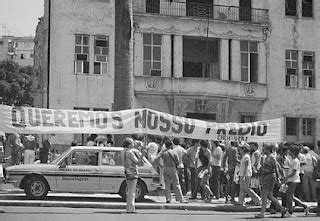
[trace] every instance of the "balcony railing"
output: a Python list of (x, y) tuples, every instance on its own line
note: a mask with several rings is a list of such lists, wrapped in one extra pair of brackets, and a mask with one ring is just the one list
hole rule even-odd
[(231, 21), (241, 21), (253, 23), (267, 23), (269, 18), (268, 17), (268, 10), (266, 9), (246, 8), (242, 7), (219, 5), (194, 3), (176, 2), (149, 1), (148, 1), (144, 1), (145, 3), (144, 7), (135, 6), (134, 11), (138, 13), (143, 13), (164, 15), (184, 17), (191, 17), (204, 18), (216, 20)]

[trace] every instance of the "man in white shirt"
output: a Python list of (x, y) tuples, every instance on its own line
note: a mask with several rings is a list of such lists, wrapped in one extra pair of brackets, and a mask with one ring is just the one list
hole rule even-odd
[(303, 166), (304, 172), (304, 176), (303, 174), (302, 183), (304, 196), (305, 201), (308, 202), (312, 201), (315, 202), (316, 200), (316, 188), (317, 184), (312, 175), (314, 170), (314, 166), (316, 165), (317, 159), (309, 153), (309, 148), (306, 146), (305, 145), (302, 149), (302, 154), (304, 155), (305, 163), (304, 168)]
[(173, 151), (177, 154), (179, 162), (179, 166), (178, 164), (177, 169), (179, 179), (180, 187), (181, 185), (182, 194), (185, 195), (186, 193), (185, 183), (184, 174), (184, 167), (183, 160), (186, 154), (186, 150), (180, 145), (180, 139), (176, 137), (175, 137), (172, 142), (173, 142)]
[(220, 143), (217, 141), (213, 141), (213, 146), (211, 151), (212, 155), (211, 159), (212, 175), (210, 179), (210, 188), (216, 199), (219, 199), (220, 197), (220, 185), (221, 167), (223, 155), (222, 146), (225, 148), (225, 145)]

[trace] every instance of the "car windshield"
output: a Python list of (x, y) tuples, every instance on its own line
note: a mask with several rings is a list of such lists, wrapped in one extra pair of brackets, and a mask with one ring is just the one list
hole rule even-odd
[(60, 161), (60, 159), (64, 158), (65, 156), (68, 152), (70, 148), (67, 149), (56, 158), (49, 164), (55, 164)]

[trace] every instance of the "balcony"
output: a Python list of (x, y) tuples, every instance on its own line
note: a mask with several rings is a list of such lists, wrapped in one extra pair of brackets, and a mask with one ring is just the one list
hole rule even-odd
[(215, 96), (219, 97), (242, 98), (250, 99), (255, 100), (265, 100), (267, 97), (267, 85), (263, 84), (253, 83), (248, 83), (232, 81), (220, 80), (216, 80), (208, 78), (176, 78), (162, 77), (140, 76), (135, 76), (135, 84), (134, 89), (136, 94), (142, 94), (169, 95), (194, 96)]
[(165, 2), (157, 0), (140, 0), (134, 3), (134, 13), (140, 13), (153, 14), (167, 16), (185, 17), (202, 18), (213, 20), (244, 22), (263, 24), (268, 23), (269, 18), (267, 9), (246, 8), (242, 7), (232, 6), (219, 5), (207, 4), (180, 2)]

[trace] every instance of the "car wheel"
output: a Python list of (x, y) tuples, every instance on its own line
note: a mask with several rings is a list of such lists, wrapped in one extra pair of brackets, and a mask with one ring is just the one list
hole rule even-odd
[[(146, 195), (147, 190), (145, 185), (143, 181), (139, 180), (138, 180), (136, 188), (135, 200), (137, 201), (141, 201), (143, 200), (145, 195)], [(121, 186), (119, 193), (123, 200), (124, 201), (126, 201), (126, 182), (123, 182), (123, 184)]]
[(46, 197), (48, 192), (49, 188), (47, 184), (43, 178), (34, 176), (27, 180), (25, 188), (25, 192), (28, 198), (33, 199), (42, 199)]

